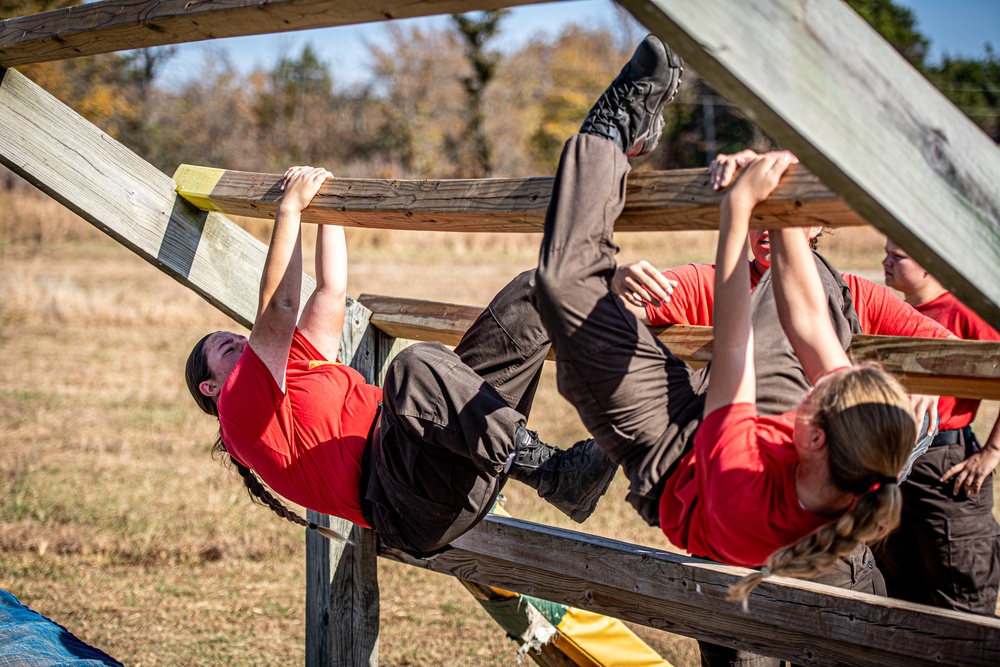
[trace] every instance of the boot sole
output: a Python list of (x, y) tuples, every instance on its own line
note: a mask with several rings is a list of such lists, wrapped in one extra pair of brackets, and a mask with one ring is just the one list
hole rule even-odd
[(588, 495), (584, 502), (585, 504), (579, 506), (572, 512), (567, 515), (576, 523), (582, 523), (591, 516), (600, 500), (606, 493), (619, 468), (618, 464), (612, 464), (602, 479), (599, 487), (600, 491), (595, 491)]

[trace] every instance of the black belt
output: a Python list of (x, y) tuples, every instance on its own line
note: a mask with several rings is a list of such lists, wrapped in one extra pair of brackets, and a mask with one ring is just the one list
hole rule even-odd
[(969, 425), (961, 429), (948, 430), (939, 432), (933, 439), (931, 446), (946, 446), (951, 445), (964, 444), (972, 440), (973, 436)]

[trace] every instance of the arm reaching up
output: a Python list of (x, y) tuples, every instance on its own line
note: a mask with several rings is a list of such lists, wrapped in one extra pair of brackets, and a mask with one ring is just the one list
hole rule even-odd
[(301, 238), (300, 233), (301, 213), (308, 205), (330, 173), (324, 169), (305, 167), (292, 167), (283, 176), (281, 186), (285, 193), (280, 202), (262, 275), (257, 316), (249, 340), (249, 345), (268, 368), (281, 388), (285, 389), (285, 371), (300, 304), (302, 265)]
[(315, 267), (318, 286), (307, 302), (300, 317), (298, 327), (310, 342), (329, 361), (337, 358), (345, 318), (347, 289), (348, 262), (344, 230), (341, 226), (321, 225), (317, 233), (317, 241)]
[(823, 375), (833, 370), (851, 365), (833, 328), (824, 292), (805, 230), (801, 228), (786, 228), (778, 230), (770, 230), (772, 271), (778, 313), (783, 328), (809, 380), (814, 384)]
[(723, 200), (720, 215), (720, 234), (716, 256), (715, 305), (713, 320), (714, 352), (712, 362), (712, 377), (706, 399), (706, 414), (720, 407), (736, 403), (756, 403), (756, 395), (753, 340), (751, 318), (749, 266), (746, 257), (746, 240), (753, 209), (771, 194), (785, 171), (795, 159), (789, 152), (772, 152), (751, 159), (743, 174)]

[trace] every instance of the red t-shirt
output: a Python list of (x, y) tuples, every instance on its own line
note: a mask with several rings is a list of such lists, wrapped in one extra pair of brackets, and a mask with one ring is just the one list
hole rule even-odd
[(251, 348), (247, 347), (223, 386), (218, 402), (221, 433), (228, 452), (238, 461), (256, 472), (271, 489), (290, 501), (319, 512), (344, 518), (362, 526), (369, 527), (361, 512), (360, 485), (362, 458), (382, 394), (381, 388), (367, 384), (357, 371), (336, 361), (327, 361), (297, 329), (292, 340), (286, 372), (286, 392), (282, 392), (270, 371)]
[[(841, 274), (851, 293), (853, 302), (863, 333), (873, 335), (886, 335), (933, 338), (949, 338), (949, 331), (930, 318), (920, 315), (917, 311), (887, 288), (853, 274)], [(697, 326), (713, 326), (715, 266), (710, 264), (689, 264), (663, 272), (666, 277), (679, 282), (670, 301), (657, 306), (646, 303), (647, 316), (652, 325), (679, 324)], [(755, 263), (750, 261), (751, 290), (757, 285), (761, 276), (755, 269)]]
[[(1000, 334), (949, 292), (944, 292), (942, 295), (924, 304), (916, 306), (916, 310), (938, 322), (961, 339), (1000, 341)], [(939, 411), (941, 415), (941, 430), (951, 430), (964, 428), (974, 420), (980, 404), (980, 400), (949, 397), (941, 397), (939, 401)]]
[(769, 417), (759, 416), (753, 404), (741, 403), (718, 408), (706, 416), (695, 436), (692, 450), (682, 457), (675, 472), (668, 479), (660, 501), (660, 527), (671, 542), (695, 555), (730, 564), (751, 567), (762, 566), (774, 551), (795, 542), (833, 520), (802, 509), (795, 490), (795, 475), (798, 459), (792, 440), (796, 412)]

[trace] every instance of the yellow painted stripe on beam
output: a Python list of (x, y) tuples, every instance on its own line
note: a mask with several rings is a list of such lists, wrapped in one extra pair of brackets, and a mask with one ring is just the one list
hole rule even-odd
[(226, 170), (182, 164), (178, 168), (174, 174), (173, 179), (177, 185), (176, 189), (178, 194), (201, 210), (225, 213), (224, 209), (213, 202), (211, 198), (212, 192), (224, 174)]

